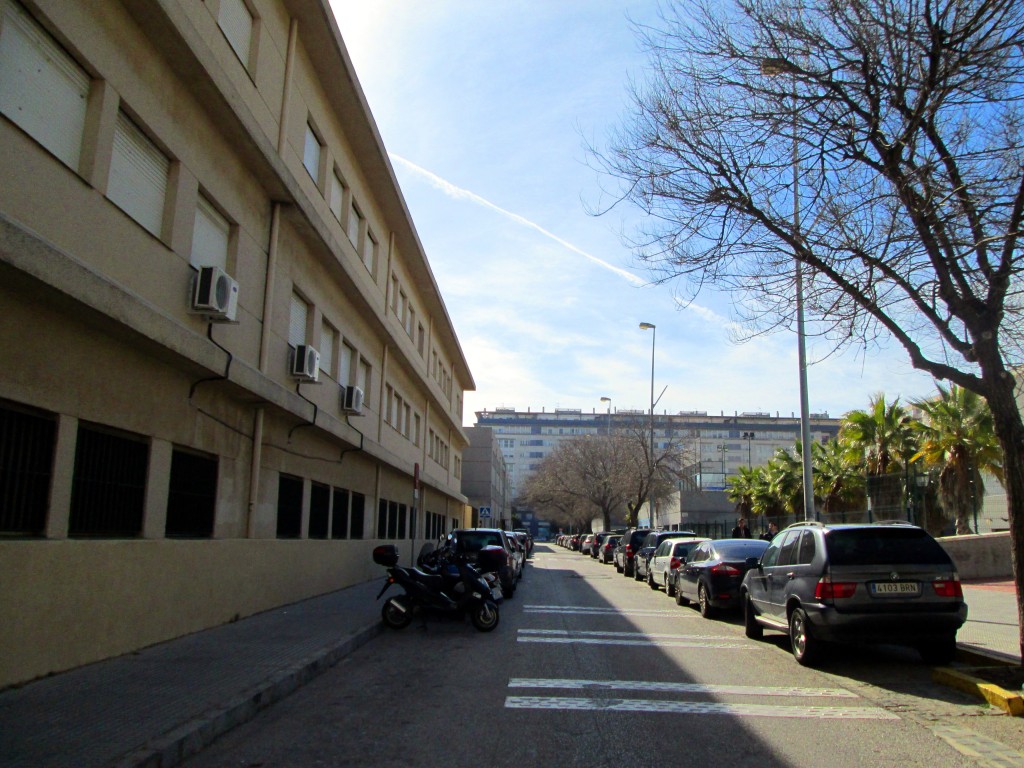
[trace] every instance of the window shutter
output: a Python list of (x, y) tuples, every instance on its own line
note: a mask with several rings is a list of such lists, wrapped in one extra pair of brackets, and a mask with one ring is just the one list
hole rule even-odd
[(322, 325), (320, 349), (320, 368), (328, 375), (333, 375), (333, 354), (335, 335), (334, 329), (326, 323)]
[(204, 196), (200, 195), (197, 207), (194, 226), (192, 248), (190, 262), (194, 267), (207, 266), (218, 266), (226, 271), (230, 230), (229, 223), (210, 203)]
[(219, 14), (218, 23), (232, 48), (243, 64), (248, 68), (251, 47), (253, 24), (253, 17), (243, 0), (221, 0)]
[(77, 170), (80, 154), (90, 82), (89, 76), (39, 25), (17, 6), (8, 0), (0, 1), (0, 111), (68, 166)]
[(335, 218), (340, 222), (342, 216), (343, 194), (343, 185), (337, 173), (333, 172), (331, 176), (330, 197), (330, 209)]
[(304, 166), (313, 180), (319, 184), (319, 170), (321, 151), (321, 145), (311, 126), (307, 122), (303, 159)]
[(306, 343), (306, 335), (308, 311), (308, 305), (302, 298), (293, 293), (291, 301), (288, 341), (291, 346), (298, 346)]
[(115, 129), (113, 153), (111, 160), (108, 198), (149, 231), (157, 237), (161, 235), (170, 161), (122, 111), (118, 116)]

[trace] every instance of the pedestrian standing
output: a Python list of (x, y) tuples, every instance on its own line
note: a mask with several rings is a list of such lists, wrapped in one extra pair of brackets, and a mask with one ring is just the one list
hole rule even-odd
[(747, 522), (745, 518), (742, 517), (737, 520), (737, 524), (732, 531), (732, 538), (753, 538), (750, 530), (747, 526)]
[(778, 532), (778, 528), (777, 524), (773, 521), (768, 523), (768, 530), (759, 536), (761, 539), (769, 542), (773, 539)]

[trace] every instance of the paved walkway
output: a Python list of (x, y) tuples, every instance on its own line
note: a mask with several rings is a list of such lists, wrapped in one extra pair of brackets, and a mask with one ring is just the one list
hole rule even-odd
[[(376, 580), (123, 656), (0, 692), (0, 767), (5, 768), (75, 768), (144, 766), (167, 768), (306, 682), (376, 635), (380, 627), (377, 594), (382, 580)], [(1019, 661), (1015, 594), (1012, 583), (965, 584), (970, 619), (958, 636), (961, 648)]]

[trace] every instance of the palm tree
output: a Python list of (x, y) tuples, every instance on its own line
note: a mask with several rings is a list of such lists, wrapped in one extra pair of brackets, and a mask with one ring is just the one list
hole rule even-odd
[(753, 503), (753, 498), (758, 481), (759, 470), (740, 466), (738, 475), (732, 477), (727, 490), (729, 499), (736, 503), (735, 515), (750, 518), (754, 512)]
[(767, 465), (766, 473), (772, 495), (784, 509), (788, 513), (796, 516), (803, 508), (803, 491), (802, 448), (801, 443), (797, 442), (794, 453), (784, 448), (779, 448)]
[(911, 458), (939, 468), (939, 497), (946, 512), (954, 516), (958, 535), (971, 533), (969, 516), (980, 509), (984, 492), (981, 471), (988, 471), (1003, 483), (1002, 453), (995, 435), (993, 417), (985, 400), (975, 393), (953, 384), (947, 389), (938, 384), (939, 397), (933, 399), (913, 402), (925, 413), (926, 420), (916, 425), (921, 435), (920, 450)]
[(916, 450), (916, 433), (913, 425), (914, 421), (906, 409), (900, 405), (898, 396), (892, 403), (887, 405), (884, 394), (880, 393), (873, 397), (867, 411), (852, 411), (845, 416), (840, 431), (840, 437), (863, 463), (867, 477), (867, 492), (874, 515), (890, 515), (902, 512), (903, 472), (906, 463)]
[(853, 510), (863, 510), (866, 495), (864, 469), (856, 453), (840, 440), (832, 440), (823, 445), (814, 444), (812, 448), (814, 469), (815, 495), (822, 499), (822, 512), (830, 521), (837, 514), (841, 515), (842, 522), (846, 522), (846, 513)]

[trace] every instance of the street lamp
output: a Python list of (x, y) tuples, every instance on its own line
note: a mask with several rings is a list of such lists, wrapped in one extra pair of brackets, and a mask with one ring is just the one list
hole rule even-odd
[(755, 436), (755, 432), (744, 432), (741, 437), (748, 442), (748, 470), (752, 468), (751, 457), (751, 443)]
[(612, 400), (608, 397), (601, 397), (599, 401), (608, 403), (607, 410), (607, 433), (610, 437), (611, 433), (611, 404)]
[[(796, 296), (801, 433), (804, 504), (804, 518), (809, 521), (817, 519), (814, 504), (811, 447), (806, 362), (802, 265), (798, 257), (797, 248), (794, 244), (795, 284)], [(797, 132), (798, 122), (795, 75), (800, 71), (796, 65), (784, 58), (773, 58), (761, 59), (761, 73), (767, 76), (786, 74), (793, 75), (793, 133), (792, 142), (793, 200), (793, 220), (794, 240), (799, 240), (801, 223), (800, 216), (799, 179), (800, 168)]]
[(654, 443), (654, 371), (655, 355), (656, 325), (642, 321), (638, 327), (643, 330), (652, 330), (651, 378), (650, 389), (650, 426), (648, 495), (649, 513), (652, 527), (654, 527), (654, 518), (653, 481), (655, 456)]

